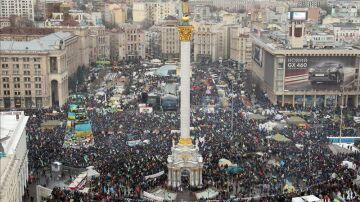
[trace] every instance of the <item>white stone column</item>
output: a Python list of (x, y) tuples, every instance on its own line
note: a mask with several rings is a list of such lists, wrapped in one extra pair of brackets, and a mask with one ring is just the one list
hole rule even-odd
[(202, 169), (199, 169), (199, 185), (202, 186), (203, 185), (202, 182)]
[(199, 178), (198, 172), (200, 171), (197, 169), (195, 170), (194, 171), (194, 185), (197, 186), (200, 184), (198, 183), (199, 181), (198, 177)]
[(173, 173), (172, 169), (168, 168), (168, 180), (167, 184), (168, 186), (172, 186), (172, 171)]
[(181, 84), (180, 88), (181, 92), (181, 106), (180, 110), (181, 114), (180, 116), (181, 126), (180, 131), (181, 129), (181, 138), (190, 138), (190, 74), (191, 70), (190, 63), (190, 41), (181, 41), (181, 68), (180, 72), (181, 80)]
[(172, 187), (176, 187), (177, 178), (176, 177), (176, 171), (174, 170), (172, 170)]
[(191, 172), (190, 175), (190, 180), (189, 178), (190, 182), (190, 186), (192, 186), (193, 188), (194, 184), (195, 174), (194, 170), (189, 171)]

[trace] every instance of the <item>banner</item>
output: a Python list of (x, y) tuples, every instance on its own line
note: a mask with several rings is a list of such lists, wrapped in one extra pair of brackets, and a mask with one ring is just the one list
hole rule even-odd
[(156, 178), (164, 174), (164, 171), (160, 171), (162, 172), (158, 172), (158, 173), (146, 176), (145, 175), (145, 180), (152, 178)]
[(351, 86), (355, 79), (355, 57), (349, 56), (290, 56), (286, 57), (285, 76), (285, 89), (288, 90), (304, 91), (315, 90), (340, 90), (340, 86)]

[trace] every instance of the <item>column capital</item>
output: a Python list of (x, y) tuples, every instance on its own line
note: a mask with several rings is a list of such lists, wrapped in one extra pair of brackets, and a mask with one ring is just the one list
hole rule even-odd
[(178, 26), (179, 35), (180, 39), (180, 41), (190, 41), (192, 36), (193, 27), (191, 26)]

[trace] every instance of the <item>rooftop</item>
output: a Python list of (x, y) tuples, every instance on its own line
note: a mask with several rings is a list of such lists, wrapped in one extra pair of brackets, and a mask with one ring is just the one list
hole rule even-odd
[(70, 32), (64, 32), (60, 31), (40, 38), (29, 41), (0, 41), (1, 52), (2, 51), (44, 51), (59, 50), (59, 45), (61, 41), (65, 41), (73, 36)]
[[(261, 43), (265, 47), (273, 50), (277, 49), (278, 50), (294, 49), (296, 48), (291, 48), (287, 34), (287, 33), (282, 32), (278, 31), (263, 31), (259, 34), (260, 33), (252, 33), (251, 35), (256, 43)], [(353, 47), (353, 45), (334, 43), (335, 47), (327, 50), (347, 50), (351, 47)], [(306, 41), (305, 40), (307, 36), (304, 36), (304, 49), (308, 48), (305, 46)], [(313, 33), (315, 34), (310, 35), (308, 36), (322, 35), (318, 33)], [(333, 35), (331, 34), (324, 34), (327, 35)]]
[(29, 117), (24, 115), (24, 111), (12, 111), (10, 112), (0, 112), (0, 152), (2, 152), (6, 154), (13, 154), (19, 141), (23, 131), (25, 130), (26, 124)]
[(0, 30), (0, 34), (4, 34), (19, 35), (48, 35), (52, 33), (54, 33), (54, 29), (48, 28), (42, 28), (24, 27), (5, 27), (1, 29)]

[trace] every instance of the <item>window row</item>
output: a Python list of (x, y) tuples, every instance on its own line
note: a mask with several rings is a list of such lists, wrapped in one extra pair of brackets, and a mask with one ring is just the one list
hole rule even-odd
[[(31, 81), (31, 77), (23, 77), (24, 82), (29, 82)], [(2, 80), (4, 82), (9, 82), (10, 80), (10, 78), (8, 77), (3, 77)], [(15, 82), (20, 82), (21, 78), (20, 80), (20, 77), (14, 77), (13, 80)], [(34, 81), (39, 82), (41, 82), (41, 77), (34, 77)]]
[[(33, 67), (35, 70), (39, 70), (41, 69), (41, 65), (39, 64), (34, 64)], [(14, 70), (16, 69), (20, 69), (20, 64), (13, 64), (13, 68)], [(2, 64), (1, 67), (2, 65), (2, 69), (9, 69), (9, 64)], [(30, 64), (23, 64), (23, 69), (30, 69)]]
[(40, 57), (36, 57), (32, 58), (26, 57), (18, 58), (20, 57), (14, 57), (10, 58), (6, 57), (1, 57), (0, 60), (2, 62), (6, 62), (10, 61), (17, 62), (21, 60), (25, 62), (30, 62), (30, 60), (36, 62), (40, 62), (41, 60), (41, 58)]
[[(14, 88), (16, 89), (20, 88), (20, 83), (16, 83), (18, 84), (14, 84)], [(8, 89), (6, 88), (10, 88), (10, 84), (3, 84), (3, 88)], [(31, 88), (31, 84), (24, 84), (24, 87), (27, 88)], [(37, 88), (41, 89), (41, 84), (35, 84), (35, 88)]]
[[(28, 96), (32, 95), (31, 90), (25, 90), (24, 93), (24, 95)], [(10, 96), (10, 90), (4, 90), (3, 93), (3, 95), (8, 96)], [(40, 96), (38, 95), (42, 95), (42, 91), (40, 90), (36, 90), (35, 93), (35, 95)], [(16, 96), (20, 96), (21, 95), (21, 91), (14, 91), (14, 95)]]

